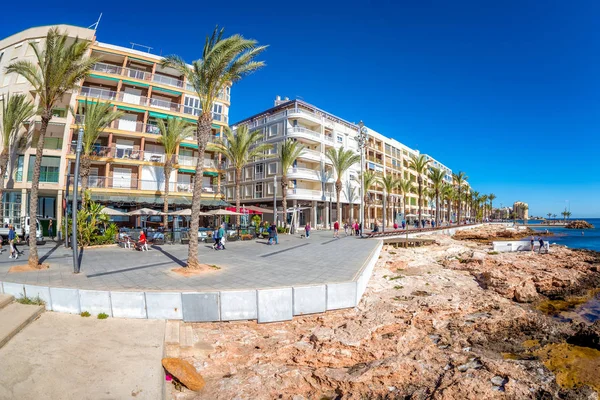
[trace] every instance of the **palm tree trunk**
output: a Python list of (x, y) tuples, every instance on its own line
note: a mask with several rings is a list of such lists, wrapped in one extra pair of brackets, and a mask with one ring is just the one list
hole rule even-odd
[(196, 269), (200, 268), (200, 263), (198, 259), (198, 233), (202, 191), (203, 161), (207, 142), (211, 132), (212, 117), (212, 113), (204, 113), (198, 118), (197, 127), (197, 135), (198, 152), (195, 179), (193, 190), (190, 227), (187, 267), (192, 269)]
[(170, 184), (170, 176), (172, 168), (171, 163), (171, 159), (165, 161), (163, 169), (164, 171), (165, 184), (164, 195), (163, 214), (164, 212), (163, 219), (163, 226), (166, 231), (168, 224), (168, 215), (167, 215), (169, 208), (169, 201), (168, 203)]
[[(30, 219), (29, 230), (29, 258), (28, 262), (30, 267), (35, 268), (39, 265), (39, 257), (37, 247), (37, 220), (38, 198), (39, 183), (40, 177), (41, 163), (43, 155), (43, 149), (45, 136), (51, 115), (49, 110), (44, 110), (41, 116), (41, 124), (39, 137), (36, 149), (36, 154), (32, 179), (32, 183), (30, 195), (30, 206), (29, 215)], [(77, 210), (73, 210), (75, 216)]]
[(419, 177), (418, 182), (418, 195), (419, 199), (418, 212), (419, 224), (421, 223), (422, 217), (422, 179), (423, 178)]
[(408, 220), (406, 214), (406, 200), (407, 200), (406, 196), (404, 196), (403, 201), (403, 213), (404, 219), (406, 226), (407, 229), (408, 227)]
[[(242, 177), (242, 169), (240, 168), (236, 168), (235, 182), (236, 202), (236, 212), (239, 213), (240, 208), (241, 204), (240, 185), (240, 184)], [(239, 228), (240, 222), (240, 215), (236, 216), (236, 223)], [(274, 216), (274, 221), (276, 218), (276, 216)]]
[(0, 154), (0, 218), (0, 222), (4, 216), (4, 209), (3, 194), (5, 182), (5, 179), (4, 179), (8, 166), (9, 159), (8, 148), (4, 148)]
[(461, 192), (460, 187), (459, 185), (458, 193), (458, 197), (457, 220), (457, 224), (460, 225), (461, 219)]
[(336, 197), (337, 201), (336, 202), (337, 212), (337, 216), (336, 221), (341, 221), (340, 199), (342, 187), (342, 183), (339, 177), (335, 184), (336, 193)]
[[(89, 176), (91, 168), (91, 160), (89, 155), (82, 154), (81, 165), (80, 179), (81, 187), (81, 193), (85, 193), (88, 187), (89, 181)], [(87, 201), (85, 196), (81, 196), (82, 202), (82, 206), (85, 207)]]
[(286, 171), (283, 171), (281, 179), (282, 196), (283, 218), (284, 228), (288, 227), (287, 226), (287, 191), (288, 185), (289, 185), (287, 176)]

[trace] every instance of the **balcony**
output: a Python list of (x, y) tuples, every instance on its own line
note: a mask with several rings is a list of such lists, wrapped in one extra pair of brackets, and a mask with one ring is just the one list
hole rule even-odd
[[(120, 102), (163, 110), (173, 112), (181, 113), (197, 117), (199, 110), (176, 103), (150, 97), (140, 96), (123, 92), (117, 92), (104, 89), (93, 88), (83, 86), (80, 91), (80, 96)], [(228, 115), (220, 113), (213, 113), (213, 121), (228, 123)]]
[(297, 127), (288, 128), (287, 133), (288, 137), (297, 137), (307, 139), (316, 142), (320, 142), (321, 138), (321, 133), (302, 127), (296, 126)]
[(293, 179), (302, 179), (316, 181), (321, 181), (321, 176), (320, 172), (312, 169), (306, 168), (293, 167), (288, 170), (287, 174), (288, 178)]
[[(146, 152), (142, 150), (127, 148), (122, 148), (102, 146), (95, 146), (92, 151), (91, 157), (97, 159), (102, 158), (106, 158), (128, 160), (134, 160), (160, 163), (164, 163), (165, 155), (152, 152)], [(68, 148), (68, 154), (75, 155), (76, 148), (76, 144), (71, 144)]]
[[(90, 175), (88, 179), (88, 188), (93, 189), (128, 189), (160, 192), (164, 191), (165, 185), (164, 181), (138, 179), (134, 177), (124, 176), (116, 176), (110, 177)], [(193, 193), (194, 184), (185, 182), (169, 182), (169, 192), (186, 193)], [(202, 185), (202, 194), (218, 194), (218, 185)], [(72, 185), (74, 181), (74, 176), (69, 176), (69, 184)]]
[(149, 82), (153, 82), (164, 85), (175, 87), (180, 89), (184, 87), (183, 81), (179, 79), (158, 73), (152, 74), (151, 72), (132, 68), (126, 68), (105, 63), (99, 62), (92, 65), (92, 71), (121, 76)]
[(287, 195), (288, 199), (316, 200), (321, 202), (323, 194), (322, 190), (317, 190), (298, 188), (294, 188), (292, 189), (288, 189)]
[(301, 159), (305, 159), (317, 162), (320, 162), (321, 158), (321, 153), (317, 151), (314, 150), (304, 149), (300, 155), (299, 158)]

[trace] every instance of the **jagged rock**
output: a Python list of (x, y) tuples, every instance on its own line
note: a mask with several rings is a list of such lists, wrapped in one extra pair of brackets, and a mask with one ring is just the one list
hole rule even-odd
[(472, 254), (471, 260), (476, 262), (482, 265), (486, 257), (485, 253), (476, 251)]
[(173, 376), (189, 389), (193, 391), (199, 391), (205, 386), (205, 382), (203, 378), (189, 362), (178, 358), (162, 358), (162, 366)]
[(575, 220), (577, 221), (572, 221), (566, 224), (565, 227), (567, 229), (593, 229), (594, 225), (591, 224), (586, 221), (580, 220)]
[(529, 303), (534, 301), (538, 299), (538, 294), (535, 286), (533, 282), (528, 280), (524, 282), (520, 285), (515, 288), (514, 296), (516, 301), (522, 303)]

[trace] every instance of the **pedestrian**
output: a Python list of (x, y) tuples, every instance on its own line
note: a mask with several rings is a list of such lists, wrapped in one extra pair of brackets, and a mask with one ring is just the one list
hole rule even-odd
[(432, 219), (431, 224), (432, 228), (435, 228), (435, 221), (433, 220)]
[(403, 230), (406, 229), (406, 220), (403, 219), (401, 222), (401, 225)]
[(217, 227), (215, 227), (212, 234), (214, 242), (214, 243), (212, 247), (214, 250), (218, 250), (219, 246), (219, 228)]
[(340, 226), (338, 221), (336, 220), (334, 223), (333, 228), (334, 226), (334, 232), (333, 237), (339, 239), (339, 228)]
[(10, 254), (9, 258), (19, 259), (18, 258), (18, 252), (15, 251), (14, 242), (16, 237), (13, 225), (11, 224), (9, 227), (8, 239), (10, 247)]
[(377, 221), (374, 222), (374, 227), (372, 232), (374, 233), (378, 233), (379, 231), (379, 227)]
[(424, 229), (425, 227), (425, 221), (423, 218), (421, 221), (422, 228)]
[(535, 251), (534, 250), (534, 246), (535, 240), (534, 236), (531, 236), (530, 241), (531, 248), (531, 252)]
[(542, 250), (544, 247), (544, 241), (542, 237), (540, 235), (539, 240), (540, 247), (539, 252), (540, 255), (542, 251)]
[(396, 231), (398, 228), (398, 223), (396, 222), (395, 221), (393, 226)]
[(276, 244), (278, 244), (278, 242), (277, 227), (274, 222), (270, 227), (269, 230), (269, 245)]
[(309, 238), (310, 236), (311, 227), (309, 222), (307, 222), (305, 226), (305, 232), (306, 238)]
[(226, 224), (224, 223), (222, 223), (218, 231), (219, 243), (219, 249), (221, 250), (225, 250), (225, 242), (226, 232), (225, 227), (226, 229)]
[(51, 218), (49, 221), (48, 230), (48, 234), (50, 239), (52, 239), (54, 238), (53, 229), (53, 221)]

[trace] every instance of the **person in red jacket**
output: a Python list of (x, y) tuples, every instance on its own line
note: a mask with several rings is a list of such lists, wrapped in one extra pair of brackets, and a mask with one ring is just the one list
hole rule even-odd
[(143, 230), (142, 230), (140, 234), (139, 239), (137, 245), (138, 249), (142, 251), (146, 250), (147, 251), (148, 250), (146, 236)]
[(338, 238), (339, 240), (339, 231), (340, 225), (338, 221), (336, 220), (334, 224), (334, 238)]

